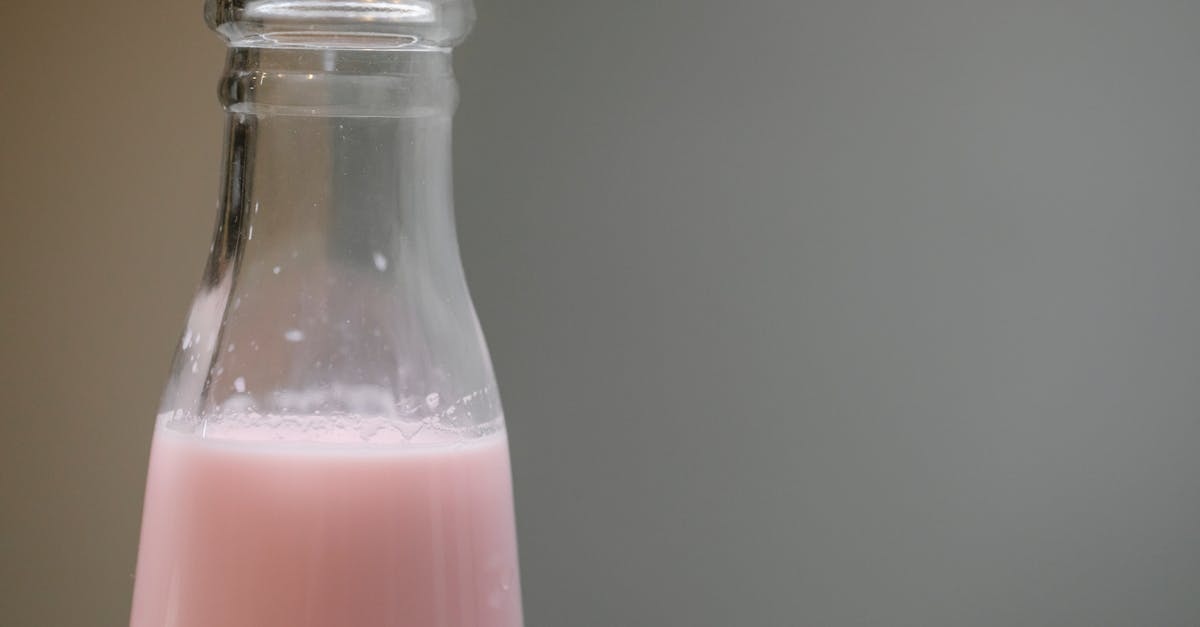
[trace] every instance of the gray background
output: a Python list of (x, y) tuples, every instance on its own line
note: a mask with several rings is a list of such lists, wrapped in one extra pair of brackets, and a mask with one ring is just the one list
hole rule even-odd
[[(955, 1), (483, 0), (478, 29), (457, 57), (463, 96), (456, 136), (459, 220), (465, 262), (505, 396), (515, 467), (527, 618), (529, 626), (1200, 626), (1200, 77), (1200, 3), (1192, 1)], [(120, 626), (127, 614), (149, 435), (165, 371), (208, 245), (216, 195), (221, 116), (213, 92), (223, 53), (201, 24), (198, 0), (3, 3), (0, 195), (3, 209), (0, 464), (0, 626)]]

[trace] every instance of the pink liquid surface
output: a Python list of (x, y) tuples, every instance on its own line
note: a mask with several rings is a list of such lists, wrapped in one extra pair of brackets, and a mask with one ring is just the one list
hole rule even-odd
[(371, 447), (340, 444), (272, 443), (204, 439), (160, 429), (156, 432), (151, 457), (130, 627), (518, 627), (522, 625), (510, 473), (506, 440), (502, 434), (455, 444), (398, 445)]

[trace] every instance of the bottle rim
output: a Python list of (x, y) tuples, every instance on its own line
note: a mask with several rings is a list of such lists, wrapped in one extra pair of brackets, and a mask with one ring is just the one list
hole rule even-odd
[(389, 49), (444, 49), (452, 47), (466, 38), (474, 21), (475, 14), (472, 0), (207, 0), (205, 7), (205, 22), (232, 46), (266, 48)]

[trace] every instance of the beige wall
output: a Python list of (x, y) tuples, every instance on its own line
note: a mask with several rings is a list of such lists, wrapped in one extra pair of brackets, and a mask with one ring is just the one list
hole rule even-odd
[(0, 203), (5, 225), (0, 267), (0, 385), (7, 410), (0, 424), (0, 625), (15, 626), (121, 625), (128, 608), (148, 439), (166, 368), (207, 248), (216, 194), (221, 117), (214, 90), (222, 59), (221, 47), (203, 26), (198, 2), (120, 2), (5, 2), (0, 9), (4, 48), (0, 58), (0, 118), (4, 127), (0, 153)]

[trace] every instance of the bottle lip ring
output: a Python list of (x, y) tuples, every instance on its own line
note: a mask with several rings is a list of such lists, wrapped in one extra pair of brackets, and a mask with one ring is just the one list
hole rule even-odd
[(362, 0), (268, 0), (247, 3), (242, 16), (247, 19), (274, 19), (298, 21), (327, 21), (348, 22), (362, 21), (408, 23), (431, 23), (437, 20), (430, 3), (405, 1), (377, 2)]
[(268, 48), (391, 49), (450, 48), (465, 39), (474, 21), (475, 14), (472, 0), (207, 0), (205, 7), (205, 22), (233, 46)]

